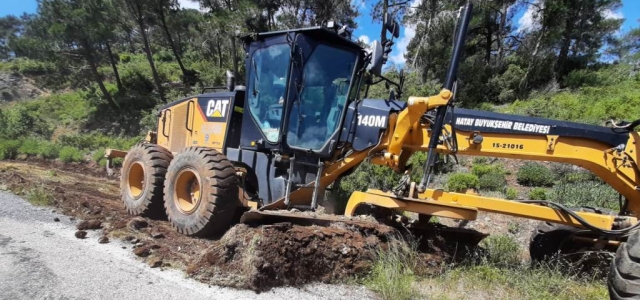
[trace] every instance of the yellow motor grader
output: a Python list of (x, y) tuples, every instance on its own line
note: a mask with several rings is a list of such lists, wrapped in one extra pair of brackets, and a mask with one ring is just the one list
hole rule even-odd
[[(461, 10), (452, 55), (444, 85), (439, 94), (430, 96), (410, 96), (406, 102), (395, 99), (402, 91), (402, 78), (398, 84), (382, 76), (381, 70), (399, 33), (398, 23), (387, 17), (383, 25), (393, 38), (373, 42), (368, 50), (351, 40), (349, 32), (332, 22), (316, 27), (255, 34), (243, 37), (246, 53), (246, 79), (244, 85), (235, 86), (231, 76), (226, 91), (200, 94), (168, 104), (159, 110), (157, 130), (127, 152), (110, 150), (106, 157), (124, 157), (121, 176), (121, 196), (130, 214), (165, 214), (178, 232), (195, 236), (219, 234), (227, 230), (238, 210), (246, 211), (244, 220), (269, 216), (270, 211), (291, 208), (315, 210), (326, 188), (365, 161), (405, 172), (408, 160), (414, 152), (427, 152), (427, 157), (421, 182), (405, 182), (391, 192), (376, 190), (352, 193), (344, 214), (349, 217), (362, 205), (413, 212), (425, 217), (434, 216), (464, 220), (475, 220), (479, 211), (502, 214), (545, 221), (532, 238), (531, 258), (542, 258), (562, 250), (562, 244), (583, 243), (617, 252), (611, 263), (609, 286), (611, 299), (638, 299), (640, 295), (640, 172), (640, 138), (634, 129), (640, 122), (614, 124), (608, 127), (458, 108), (453, 106), (458, 68), (472, 11), (471, 3)], [(454, 154), (569, 163), (588, 169), (621, 193), (620, 211), (614, 214), (591, 208), (574, 209), (548, 201), (513, 201), (429, 188), (438, 154)], [(398, 88), (388, 99), (367, 99), (368, 86), (375, 82), (372, 77)]]

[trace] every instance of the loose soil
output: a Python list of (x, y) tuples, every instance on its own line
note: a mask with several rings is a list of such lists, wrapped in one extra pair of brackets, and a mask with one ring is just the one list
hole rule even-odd
[(426, 274), (437, 272), (445, 262), (460, 258), (485, 235), (465, 229), (448, 230), (442, 225), (430, 224), (420, 229), (395, 228), (377, 222), (371, 218), (356, 218), (347, 223), (336, 221), (323, 226), (285, 222), (275, 222), (259, 225), (237, 224), (218, 239), (193, 238), (177, 233), (167, 220), (155, 220), (128, 215), (119, 197), (119, 180), (106, 176), (102, 170), (86, 165), (66, 165), (41, 161), (0, 161), (0, 190), (9, 190), (19, 195), (29, 195), (33, 189), (43, 189), (54, 199), (53, 204), (59, 211), (80, 223), (79, 230), (103, 230), (103, 237), (123, 240), (134, 253), (152, 267), (177, 268), (186, 271), (189, 276), (206, 283), (262, 291), (278, 286), (288, 285), (295, 286), (315, 281), (338, 282), (364, 274), (370, 269), (377, 251), (384, 251), (391, 242), (401, 242), (411, 239), (415, 241), (422, 263), (416, 272)]

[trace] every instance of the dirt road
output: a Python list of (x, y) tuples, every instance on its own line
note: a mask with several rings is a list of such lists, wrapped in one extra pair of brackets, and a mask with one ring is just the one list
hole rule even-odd
[[(147, 299), (151, 298), (172, 299), (353, 299), (373, 298), (373, 294), (362, 287), (334, 285), (314, 284), (299, 288), (277, 288), (258, 294), (254, 292), (211, 286), (186, 278), (182, 271), (167, 269), (153, 269), (137, 260), (131, 252), (130, 246), (117, 241), (112, 241), (107, 244), (98, 244), (99, 231), (90, 231), (87, 239), (77, 239), (74, 235), (75, 231), (74, 224), (67, 216), (52, 212), (52, 207), (41, 208), (32, 206), (20, 198), (8, 193), (0, 192), (0, 299)], [(53, 220), (58, 217), (59, 223)]]

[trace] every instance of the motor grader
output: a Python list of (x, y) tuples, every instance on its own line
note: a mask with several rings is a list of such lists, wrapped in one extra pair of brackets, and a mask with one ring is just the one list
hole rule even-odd
[[(611, 299), (638, 299), (640, 295), (640, 184), (640, 138), (634, 129), (640, 122), (612, 124), (608, 127), (458, 108), (453, 105), (458, 68), (473, 7), (468, 3), (460, 12), (450, 64), (442, 90), (432, 97), (410, 96), (406, 102), (397, 100), (402, 91), (403, 77), (397, 83), (380, 74), (399, 30), (398, 22), (386, 17), (383, 25), (392, 36), (365, 48), (350, 39), (349, 32), (329, 21), (317, 27), (253, 34), (244, 37), (246, 78), (244, 84), (236, 86), (233, 77), (229, 78), (226, 91), (205, 93), (173, 102), (159, 109), (157, 130), (127, 152), (108, 150), (106, 158), (124, 157), (121, 173), (121, 195), (128, 212), (135, 215), (166, 215), (174, 228), (184, 234), (203, 237), (227, 231), (238, 212), (245, 212), (241, 220), (261, 218), (291, 208), (315, 210), (326, 189), (366, 160), (406, 173), (408, 160), (414, 152), (427, 152), (423, 178), (417, 184), (406, 180), (391, 191), (370, 190), (351, 194), (344, 215), (351, 216), (363, 205), (416, 213), (423, 217), (435, 216), (463, 220), (475, 220), (479, 211), (509, 215), (544, 221), (530, 243), (531, 258), (541, 259), (563, 251), (568, 246), (616, 251), (610, 266), (609, 287)], [(620, 208), (618, 213), (607, 213), (595, 208), (570, 208), (548, 201), (515, 201), (486, 197), (473, 193), (456, 193), (430, 187), (438, 156), (443, 154), (481, 156), (568, 163), (588, 169), (620, 193)], [(395, 87), (387, 100), (367, 99), (368, 86), (383, 81)]]

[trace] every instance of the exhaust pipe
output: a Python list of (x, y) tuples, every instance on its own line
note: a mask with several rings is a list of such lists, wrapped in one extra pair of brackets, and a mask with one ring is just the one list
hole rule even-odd
[(233, 72), (229, 70), (227, 70), (226, 73), (227, 80), (226, 85), (227, 90), (231, 92), (233, 92), (235, 88), (235, 78)]

